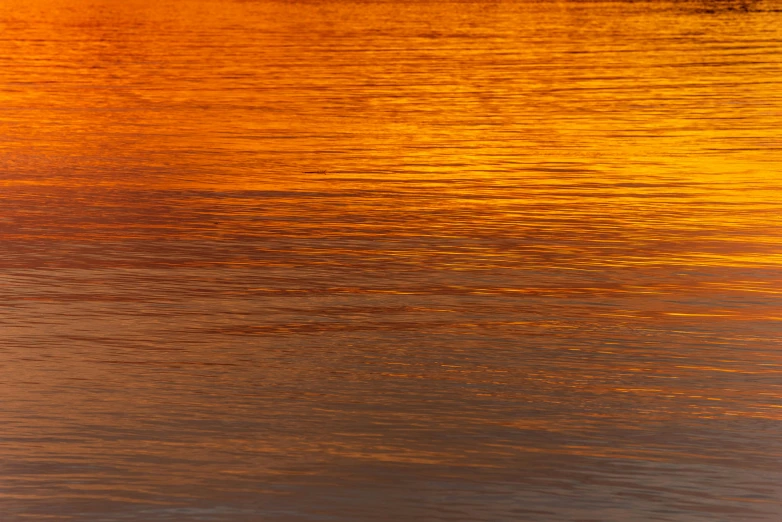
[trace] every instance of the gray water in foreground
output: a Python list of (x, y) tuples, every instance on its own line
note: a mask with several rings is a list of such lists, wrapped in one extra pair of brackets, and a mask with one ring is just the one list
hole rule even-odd
[(0, 13), (0, 520), (97, 522), (496, 521), (696, 522), (782, 521), (782, 4), (771, 2), (330, 2), (216, 1), (4, 0)]

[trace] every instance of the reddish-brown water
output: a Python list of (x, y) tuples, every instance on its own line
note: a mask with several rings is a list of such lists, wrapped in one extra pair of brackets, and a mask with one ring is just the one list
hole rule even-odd
[(102, 522), (409, 521), (780, 521), (782, 512), (782, 4), (771, 2), (622, 3), (169, 1), (4, 0), (0, 13), (0, 519)]

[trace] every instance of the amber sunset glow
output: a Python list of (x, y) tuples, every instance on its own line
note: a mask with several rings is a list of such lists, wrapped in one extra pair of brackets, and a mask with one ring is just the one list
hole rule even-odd
[(782, 7), (778, 0), (585, 1), (305, 0), (2, 0), (0, 12), (0, 522), (457, 522), (779, 522), (782, 518)]

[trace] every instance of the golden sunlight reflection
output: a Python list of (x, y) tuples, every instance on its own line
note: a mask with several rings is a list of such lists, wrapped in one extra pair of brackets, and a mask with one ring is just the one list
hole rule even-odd
[(192, 0), (152, 1), (10, 0), (0, 5), (0, 238), (0, 347), (3, 435), (0, 502), (3, 522), (28, 520), (242, 522), (329, 519), (342, 521), (689, 520), (782, 520), (782, 387), (782, 233), (782, 15), (772, 0), (697, 0), (682, 2), (523, 2)]

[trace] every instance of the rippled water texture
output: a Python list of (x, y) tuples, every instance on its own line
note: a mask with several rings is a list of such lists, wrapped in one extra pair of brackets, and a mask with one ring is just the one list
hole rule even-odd
[(782, 4), (754, 0), (676, 3), (361, 2), (4, 0), (0, 7), (0, 519), (90, 522), (499, 521), (690, 522), (782, 521)]

